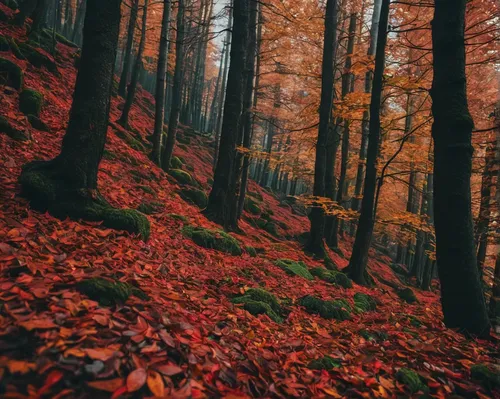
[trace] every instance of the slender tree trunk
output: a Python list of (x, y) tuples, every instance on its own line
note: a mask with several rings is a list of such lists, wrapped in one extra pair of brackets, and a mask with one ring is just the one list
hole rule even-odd
[[(320, 103), (318, 137), (316, 145), (316, 154), (313, 195), (316, 197), (325, 197), (325, 182), (328, 138), (329, 134), (329, 125), (333, 102), (334, 64), (336, 33), (335, 29), (337, 16), (336, 8), (337, 8), (336, 0), (328, 0), (326, 5), (325, 26), (323, 49), (322, 72), (321, 98)], [(317, 204), (312, 208), (310, 216), (311, 223), (310, 230), (310, 236), (305, 248), (320, 258), (325, 256), (324, 240), (325, 218), (324, 210), (321, 205)]]
[[(497, 333), (500, 325), (500, 239), (497, 239), (497, 246), (498, 250), (496, 255), (496, 259), (494, 271), (492, 292), (489, 307), (490, 318), (495, 326)], [(500, 165), (500, 100), (499, 98), (495, 111), (495, 118), (494, 122), (497, 127), (496, 132), (496, 165)], [(497, 209), (500, 211), (500, 171), (497, 170), (496, 192), (495, 197)]]
[(382, 0), (375, 64), (372, 93), (370, 108), (369, 138), (367, 154), (366, 176), (364, 184), (364, 194), (361, 206), (361, 212), (352, 253), (348, 268), (349, 275), (356, 283), (364, 285), (369, 284), (368, 274), (366, 270), (368, 258), (368, 253), (373, 233), (374, 221), (374, 211), (377, 171), (376, 167), (379, 148), (380, 134), (380, 116), (381, 100), (383, 84), (383, 75), (385, 67), (385, 50), (387, 38), (387, 29), (389, 13), (390, 0)]
[(249, 9), (249, 0), (234, 0), (233, 4), (234, 22), (232, 32), (231, 61), (228, 74), (226, 100), (225, 99), (223, 121), (220, 139), (220, 149), (214, 176), (214, 181), (205, 213), (211, 219), (227, 227), (230, 220), (230, 212), (231, 184), (234, 174), (237, 139), (242, 109), (243, 93), (243, 80), (245, 65), (246, 48), (248, 37)]
[(446, 327), (458, 329), (469, 334), (484, 336), (488, 335), (490, 327), (477, 266), (471, 210), (470, 180), (472, 151), (471, 140), (473, 122), (468, 109), (466, 90), (464, 33), (466, 0), (436, 0), (432, 31), (434, 76), (431, 90), (433, 118), (432, 135), (434, 142), (434, 207), (436, 238), (436, 251), (438, 271), (441, 284), (441, 300)]
[(85, 17), (86, 7), (86, 1), (88, 0), (81, 0), (77, 9), (77, 12), (75, 20), (75, 26), (71, 37), (71, 41), (79, 45), (81, 44), (82, 35), (83, 23)]
[(131, 81), (128, 89), (127, 94), (126, 100), (124, 106), (119, 122), (124, 127), (128, 126), (128, 121), (129, 113), (133, 103), (138, 82), (140, 77), (140, 73), (142, 66), (142, 58), (145, 46), (146, 33), (147, 25), (147, 14), (148, 4), (149, 0), (144, 0), (141, 35), (137, 56), (132, 73)]
[(159, 56), (157, 70), (157, 76), (155, 96), (155, 121), (153, 135), (153, 147), (151, 157), (153, 161), (159, 166), (161, 166), (161, 150), (163, 133), (164, 115), (164, 111), (166, 88), (166, 75), (168, 62), (169, 44), (169, 29), (171, 4), (170, 0), (164, 0), (164, 6), (162, 18), (162, 25), (160, 41)]
[(163, 150), (162, 159), (162, 166), (163, 170), (168, 171), (170, 168), (170, 164), (175, 144), (180, 112), (181, 110), (181, 98), (183, 89), (184, 61), (185, 19), (184, 21), (185, 7), (184, 0), (179, 0), (178, 5), (176, 28), (177, 28), (176, 47), (176, 59), (173, 82), (172, 99), (172, 103), (169, 120), (166, 144)]
[(42, 30), (45, 26), (46, 16), (48, 9), (48, 0), (38, 0), (35, 8), (32, 14), (33, 21), (29, 33), (29, 37), (37, 41), (38, 41)]
[(124, 63), (119, 84), (119, 88), (118, 92), (122, 97), (126, 97), (127, 86), (130, 72), (130, 68), (132, 61), (132, 50), (134, 38), (135, 29), (137, 17), (139, 0), (132, 0), (132, 4), (129, 21), (128, 29)]
[(223, 70), (223, 66), (225, 54), (226, 46), (223, 46), (222, 50), (221, 55), (218, 74), (215, 87), (214, 94), (211, 106), (210, 112), (210, 116), (207, 130), (212, 133), (215, 128), (215, 123), (217, 119), (217, 111), (218, 99), (220, 92), (220, 86)]

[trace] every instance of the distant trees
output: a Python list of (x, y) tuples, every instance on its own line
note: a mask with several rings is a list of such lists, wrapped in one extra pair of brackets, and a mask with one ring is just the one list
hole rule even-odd
[(468, 108), (466, 88), (464, 35), (466, 0), (436, 0), (434, 18), (432, 23), (433, 64), (434, 74), (431, 92), (433, 118), (432, 135), (434, 142), (434, 199), (437, 266), (441, 285), (441, 299), (445, 324), (450, 328), (456, 328), (467, 333), (482, 336), (488, 335), (490, 326), (477, 265), (471, 209), (471, 194), (470, 181), (472, 152), (471, 137), (473, 126), (473, 121)]

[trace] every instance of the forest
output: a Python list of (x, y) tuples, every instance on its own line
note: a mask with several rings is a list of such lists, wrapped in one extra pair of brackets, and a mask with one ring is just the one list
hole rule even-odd
[(403, 398), (500, 398), (500, 2), (496, 0), (0, 0), (0, 397), (5, 399), (120, 398)]

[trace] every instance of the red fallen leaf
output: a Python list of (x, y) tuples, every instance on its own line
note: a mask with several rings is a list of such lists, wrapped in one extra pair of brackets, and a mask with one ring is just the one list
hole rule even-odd
[(54, 385), (62, 379), (63, 375), (64, 374), (60, 371), (58, 370), (54, 370), (49, 373), (49, 374), (46, 379), (44, 386), (38, 390), (38, 395), (40, 396), (46, 392)]
[(154, 366), (156, 370), (163, 374), (168, 376), (172, 376), (180, 373), (183, 372), (182, 368), (172, 363), (162, 365), (158, 366)]
[(127, 393), (127, 387), (126, 385), (119, 388), (115, 391), (111, 397), (111, 399), (117, 399), (121, 397), (126, 393)]
[(33, 330), (34, 329), (48, 329), (57, 328), (58, 326), (51, 320), (47, 318), (43, 319), (39, 318), (41, 319), (32, 319), (24, 322), (20, 322), (19, 325), (29, 331)]
[(91, 348), (86, 348), (82, 350), (92, 359), (95, 360), (107, 361), (110, 357), (111, 358), (114, 353), (114, 350), (107, 348), (99, 348), (95, 349)]
[(31, 371), (36, 369), (36, 367), (35, 363), (19, 360), (8, 360), (6, 363), (8, 369), (11, 374), (17, 373), (21, 374), (25, 374)]
[(150, 390), (155, 396), (159, 397), (163, 397), (165, 394), (165, 388), (163, 378), (159, 373), (153, 370), (149, 370), (148, 373), (147, 380), (147, 384)]
[(128, 393), (129, 392), (134, 392), (140, 389), (146, 383), (147, 377), (147, 373), (145, 369), (143, 368), (138, 368), (130, 373), (127, 378), (126, 384)]
[(159, 333), (160, 338), (169, 346), (171, 347), (175, 347), (175, 342), (173, 338), (169, 333), (164, 330), (161, 330)]
[(108, 319), (106, 316), (102, 315), (94, 315), (92, 318), (99, 324), (103, 326), (107, 326), (108, 324)]
[(109, 392), (113, 392), (117, 391), (120, 387), (123, 387), (125, 382), (124, 378), (114, 378), (116, 379), (107, 380), (87, 381), (87, 385), (95, 389), (96, 389)]

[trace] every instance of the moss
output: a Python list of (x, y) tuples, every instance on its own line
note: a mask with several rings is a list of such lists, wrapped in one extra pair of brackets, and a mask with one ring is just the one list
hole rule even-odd
[(169, 173), (178, 183), (188, 185), (193, 183), (193, 179), (191, 175), (189, 173), (179, 169), (171, 169), (170, 168)]
[(22, 112), (27, 115), (31, 114), (39, 117), (41, 109), (43, 102), (43, 95), (37, 91), (32, 89), (25, 89), (20, 93), (19, 102), (19, 107)]
[(175, 214), (175, 213), (168, 214), (168, 216), (173, 219), (182, 221), (182, 222), (186, 223), (188, 222), (188, 218), (183, 215)]
[(344, 300), (325, 301), (315, 296), (307, 295), (307, 296), (300, 298), (298, 302), (300, 306), (305, 307), (306, 311), (311, 314), (317, 314), (326, 319), (333, 319), (341, 321), (350, 319), (351, 308), (348, 303)]
[(428, 392), (428, 387), (424, 384), (419, 374), (414, 371), (410, 369), (404, 368), (400, 368), (396, 374), (396, 380), (405, 385), (412, 394), (420, 391), (424, 392)]
[(177, 141), (182, 144), (187, 145), (191, 144), (191, 138), (183, 135), (178, 135), (177, 137)]
[(182, 198), (191, 202), (196, 205), (200, 208), (202, 208), (202, 209), (206, 207), (208, 202), (208, 198), (207, 194), (203, 191), (198, 189), (192, 188), (186, 188), (181, 190), (180, 194)]
[(151, 195), (156, 195), (156, 193), (150, 186), (146, 185), (140, 185), (137, 187), (146, 193), (147, 193)]
[(371, 331), (364, 329), (358, 332), (361, 337), (368, 341), (384, 341), (388, 339), (388, 335), (386, 332), (382, 331)]
[(412, 315), (409, 315), (410, 325), (411, 325), (418, 328), (422, 326), (423, 323), (416, 317)]
[(377, 306), (377, 304), (375, 300), (369, 295), (361, 293), (356, 293), (354, 296), (355, 307), (358, 312), (364, 312), (376, 310)]
[(262, 213), (261, 217), (262, 219), (267, 221), (271, 221), (271, 216), (272, 216), (270, 212), (268, 211), (270, 210), (266, 210), (266, 211)]
[[(60, 43), (73, 48), (78, 48), (79, 46), (62, 35), (58, 33), (56, 33), (55, 36), (56, 40)], [(50, 35), (52, 35), (52, 31), (49, 31)]]
[(327, 355), (321, 358), (313, 360), (309, 363), (307, 367), (310, 369), (317, 370), (331, 370), (335, 368), (341, 367), (341, 361), (337, 359), (335, 359)]
[(276, 266), (280, 267), (288, 274), (293, 276), (294, 275), (302, 277), (308, 280), (313, 280), (313, 275), (309, 271), (305, 263), (300, 261), (295, 261), (288, 259), (280, 259), (275, 262)]
[(317, 267), (310, 270), (311, 274), (316, 277), (320, 279), (339, 286), (346, 288), (352, 288), (352, 282), (345, 273), (325, 269), (320, 267)]
[(175, 156), (174, 155), (171, 159), (170, 163), (170, 167), (174, 169), (182, 169), (183, 164), (184, 164), (179, 157)]
[(213, 185), (214, 181), (212, 178), (209, 178), (208, 177), (207, 182), (209, 185)]
[(250, 196), (261, 202), (263, 201), (263, 196), (258, 192), (253, 192), (249, 191), (248, 194)]
[(137, 210), (142, 213), (149, 215), (159, 213), (163, 210), (163, 205), (162, 203), (153, 201), (154, 202), (143, 202), (138, 206)]
[(49, 126), (43, 122), (40, 118), (34, 115), (29, 114), (27, 117), (28, 117), (28, 120), (32, 127), (38, 130), (42, 131), (49, 132), (50, 130)]
[(132, 148), (138, 151), (145, 151), (145, 149), (144, 145), (130, 134), (125, 131), (118, 129), (115, 132), (116, 135), (123, 140)]
[(225, 232), (221, 230), (214, 230), (206, 229), (201, 227), (185, 226), (182, 231), (185, 236), (190, 238), (198, 245), (207, 248), (213, 249), (234, 255), (241, 255), (242, 251), (238, 242), (236, 239)]
[(4, 37), (6, 36), (0, 35), (0, 51), (5, 52), (10, 50), (10, 48), (9, 41)]
[(14, 140), (20, 141), (24, 141), (29, 140), (29, 136), (24, 132), (13, 127), (6, 118), (0, 115), (0, 132), (5, 134), (10, 137)]
[(54, 61), (44, 54), (39, 51), (34, 47), (29, 44), (22, 42), (23, 43), (18, 43), (18, 47), (25, 58), (34, 66), (38, 68), (45, 67), (51, 72), (57, 72), (57, 67)]
[(396, 291), (398, 292), (397, 293), (397, 295), (406, 302), (409, 303), (413, 303), (418, 302), (418, 301), (413, 290), (407, 287)]
[(257, 255), (257, 251), (254, 247), (250, 246), (246, 246), (245, 249), (246, 252), (252, 257), (256, 257)]
[(92, 279), (81, 280), (77, 285), (77, 290), (81, 293), (89, 297), (90, 299), (98, 301), (102, 306), (111, 306), (125, 303), (128, 298), (132, 295), (139, 297), (141, 299), (147, 299), (147, 295), (139, 289), (130, 285), (131, 284), (112, 281), (102, 278), (90, 278)]
[(478, 381), (487, 389), (491, 390), (495, 389), (500, 388), (500, 374), (490, 369), (487, 365), (483, 364), (478, 364), (472, 366), (470, 370), (472, 379)]
[(243, 304), (245, 310), (246, 310), (253, 315), (266, 314), (274, 321), (278, 323), (284, 322), (280, 315), (281, 311), (281, 305), (275, 296), (264, 289), (258, 288), (252, 288), (247, 290), (244, 295), (235, 298), (231, 301), (236, 304)]
[(278, 232), (277, 225), (273, 222), (267, 222), (264, 227), (264, 230), (270, 234), (277, 237), (278, 236), (280, 235), (279, 230)]
[(103, 211), (103, 223), (105, 226), (113, 229), (124, 230), (134, 234), (139, 234), (145, 242), (149, 238), (150, 232), (150, 223), (145, 215), (133, 209), (122, 209), (108, 208)]
[[(12, 87), (18, 90), (22, 89), (23, 81), (23, 73), (20, 67), (11, 61), (0, 57), (0, 71), (1, 83)], [(2, 79), (6, 79), (5, 81)]]
[(244, 201), (244, 210), (254, 215), (259, 215), (261, 212), (261, 210), (258, 204), (252, 199), (247, 196)]

